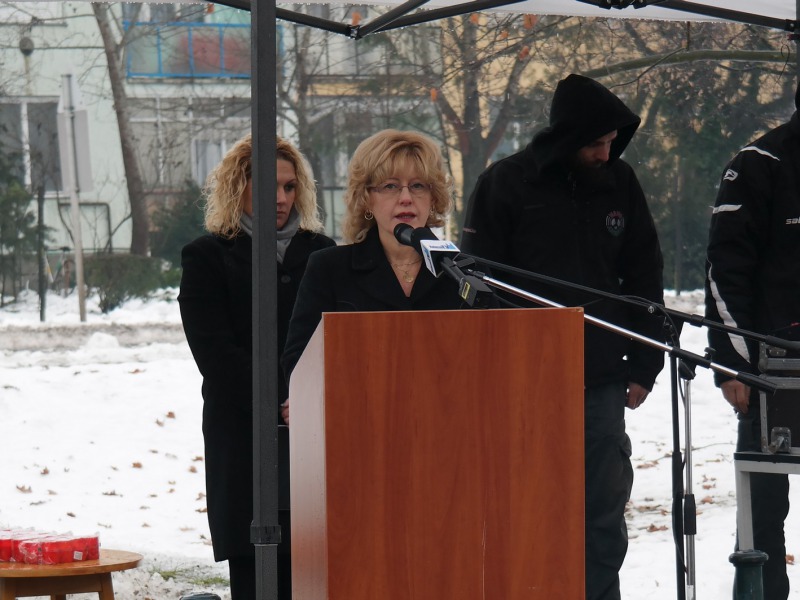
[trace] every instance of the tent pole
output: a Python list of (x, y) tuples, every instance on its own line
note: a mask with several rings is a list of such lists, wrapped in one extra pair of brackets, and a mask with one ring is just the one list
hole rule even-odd
[(256, 596), (258, 600), (278, 600), (277, 569), (277, 546), (281, 538), (278, 516), (278, 355), (277, 298), (275, 284), (277, 278), (276, 243), (276, 82), (277, 39), (275, 2), (251, 2), (251, 95), (253, 144), (251, 161), (254, 220), (252, 265), (253, 357), (253, 520), (251, 528), (251, 540), (255, 546), (256, 572)]

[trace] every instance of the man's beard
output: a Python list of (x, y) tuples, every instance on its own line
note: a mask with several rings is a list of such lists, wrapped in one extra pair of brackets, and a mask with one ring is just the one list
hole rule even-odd
[(573, 158), (569, 162), (568, 167), (570, 172), (574, 178), (581, 186), (594, 187), (606, 185), (610, 181), (612, 177), (608, 167), (608, 163), (602, 162), (594, 166), (588, 165)]

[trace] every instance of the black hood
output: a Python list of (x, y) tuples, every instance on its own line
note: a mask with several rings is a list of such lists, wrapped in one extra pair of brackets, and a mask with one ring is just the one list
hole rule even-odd
[(545, 169), (557, 163), (563, 163), (581, 148), (616, 129), (618, 135), (612, 143), (609, 162), (616, 160), (623, 152), (631, 140), (641, 121), (621, 100), (606, 88), (592, 79), (576, 74), (572, 74), (558, 83), (551, 105), (549, 126), (536, 134), (529, 148), (539, 169)]

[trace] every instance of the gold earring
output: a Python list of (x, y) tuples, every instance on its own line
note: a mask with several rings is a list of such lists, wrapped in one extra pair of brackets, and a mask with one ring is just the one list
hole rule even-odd
[(367, 220), (372, 220), (374, 217), (373, 213), (372, 213), (368, 208), (364, 214), (364, 218)]

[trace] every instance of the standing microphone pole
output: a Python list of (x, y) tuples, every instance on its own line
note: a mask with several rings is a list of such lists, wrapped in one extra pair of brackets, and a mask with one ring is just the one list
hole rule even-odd
[[(696, 504), (692, 493), (691, 464), (691, 437), (690, 386), (688, 380), (694, 377), (694, 366), (699, 365), (773, 394), (778, 387), (771, 382), (748, 373), (737, 371), (711, 361), (708, 355), (703, 357), (679, 348), (675, 339), (675, 345), (668, 345), (584, 313), (584, 320), (620, 335), (668, 353), (671, 365), (673, 409), (673, 443), (674, 447), (672, 464), (673, 484), (673, 523), (676, 552), (676, 567), (678, 600), (687, 600), (687, 590), (689, 594), (688, 600), (695, 600), (695, 555), (694, 538), (696, 534)], [(678, 419), (678, 372), (686, 380), (686, 427), (687, 485), (684, 493), (681, 474), (683, 465), (681, 458)], [(564, 305), (515, 287), (476, 271), (467, 268), (469, 273), (493, 287), (545, 306), (560, 308)], [(684, 559), (682, 538), (686, 538), (686, 554)], [(569, 287), (577, 287), (567, 282), (558, 282)], [(681, 359), (679, 368), (677, 359)]]
[[(671, 399), (673, 434), (673, 450), (671, 462), (672, 492), (673, 490), (672, 505), (673, 538), (675, 549), (675, 558), (677, 589), (677, 600), (686, 600), (686, 563), (684, 553), (684, 514), (683, 497), (684, 493), (683, 480), (683, 464), (680, 441), (679, 412), (679, 377), (676, 357), (669, 356), (671, 382)], [(687, 447), (691, 447), (688, 440)]]
[(683, 533), (685, 541), (686, 559), (686, 580), (687, 600), (694, 600), (696, 588), (696, 561), (695, 552), (696, 520), (696, 504), (693, 492), (692, 468), (691, 419), (691, 382), (695, 375), (693, 368), (681, 360), (678, 368), (679, 378), (684, 381), (685, 447), (686, 465), (685, 469), (686, 481), (686, 486), (683, 498)]
[[(771, 382), (748, 373), (738, 372), (710, 361), (710, 348), (704, 357), (682, 350), (679, 346), (679, 328), (672, 326), (672, 346), (604, 321), (584, 313), (584, 320), (635, 341), (666, 352), (670, 358), (673, 436), (672, 473), (673, 491), (673, 532), (675, 545), (678, 600), (695, 600), (696, 582), (695, 554), (696, 518), (696, 502), (693, 494), (691, 428), (691, 381), (695, 376), (695, 366), (700, 365), (770, 393), (774, 392), (777, 386)], [(634, 305), (651, 313), (660, 312), (669, 317), (674, 316), (695, 326), (703, 325), (774, 343), (773, 345), (787, 349), (795, 349), (797, 343), (770, 336), (765, 336), (715, 323), (697, 315), (689, 315), (672, 310), (655, 303), (632, 299), (485, 260), (463, 254), (450, 242), (442, 242), (427, 228), (413, 228), (406, 224), (399, 224), (393, 232), (400, 243), (414, 247), (425, 259), (426, 265), (437, 277), (444, 271), (459, 282), (459, 292), (466, 301), (467, 296), (461, 291), (477, 284), (490, 286), (545, 306), (564, 308), (561, 304), (502, 282), (472, 268), (477, 260), (489, 265), (521, 274), (548, 284), (579, 290), (609, 299)], [(683, 392), (685, 409), (685, 444), (686, 464), (682, 459), (678, 413), (681, 388)], [(684, 465), (686, 470), (685, 488), (682, 476)]]

